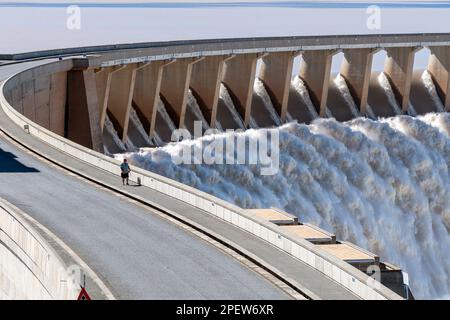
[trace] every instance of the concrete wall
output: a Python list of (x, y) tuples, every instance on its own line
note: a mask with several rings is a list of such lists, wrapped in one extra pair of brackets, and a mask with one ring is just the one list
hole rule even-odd
[(332, 58), (335, 51), (331, 50), (318, 50), (316, 51), (307, 51), (302, 56), (303, 61), (300, 72), (300, 77), (304, 80), (309, 92), (311, 100), (315, 107), (317, 112), (321, 117), (325, 117), (329, 87)]
[(31, 120), (52, 131), (61, 135), (65, 134), (66, 99), (67, 89), (67, 73), (73, 66), (72, 62), (68, 60), (61, 63), (54, 63), (26, 71), (17, 76), (15, 80), (8, 83), (8, 90), (10, 93), (10, 98), (12, 102), (17, 109)]
[(237, 110), (241, 116), (244, 122), (244, 126), (246, 127), (250, 124), (251, 109), (253, 93), (253, 86), (255, 81), (257, 60), (259, 56), (258, 54), (240, 54), (227, 61), (225, 67), (224, 73), (222, 81), (227, 88), (230, 95)]
[(286, 118), (289, 95), (294, 57), (300, 52), (275, 52), (267, 55), (262, 58), (262, 63), (259, 78), (264, 84), (269, 95), (270, 95), (273, 105), (279, 116), (282, 122), (284, 122)]
[[(122, 60), (139, 57), (140, 62), (158, 55), (167, 55), (178, 59), (185, 53), (213, 51), (217, 54), (228, 54), (245, 53), (256, 50), (263, 51), (287, 51), (331, 49), (392, 47), (413, 46), (450, 46), (450, 33), (423, 33), (415, 34), (409, 33), (407, 34), (382, 34), (303, 36), (275, 37), (241, 38), (190, 40), (127, 44), (119, 44), (51, 50), (13, 54), (0, 54), (0, 60), (14, 60), (33, 59), (52, 56), (56, 57), (60, 56), (88, 54), (102, 52), (114, 52), (109, 54), (111, 63), (123, 64)], [(124, 54), (125, 49), (129, 52)]]
[(411, 85), (413, 70), (415, 52), (420, 48), (416, 47), (401, 47), (397, 48), (386, 48), (387, 55), (385, 63), (384, 71), (389, 80), (398, 104), (403, 112), (407, 111), (409, 106)]
[[(140, 179), (143, 185), (157, 191), (183, 201), (188, 204), (203, 210), (207, 214), (213, 215), (247, 231), (267, 241), (333, 279), (363, 299), (400, 299), (402, 298), (380, 284), (373, 285), (370, 277), (348, 264), (319, 249), (306, 240), (294, 238), (274, 224), (260, 220), (250, 215), (244, 210), (236, 206), (198, 190), (145, 170), (134, 169), (133, 179)], [(0, 104), (6, 114), (18, 125), (22, 127), (26, 124), (30, 126), (30, 134), (44, 141), (59, 150), (101, 169), (117, 175), (120, 171), (118, 161), (76, 144), (49, 131), (29, 120), (13, 108), (5, 98), (3, 94), (0, 94)], [(5, 93), (5, 84), (3, 84), (0, 92)]]
[(340, 73), (345, 79), (356, 105), (357, 105), (361, 114), (366, 115), (366, 110), (368, 97), (370, 77), (371, 75), (373, 55), (377, 49), (367, 48), (361, 49), (348, 49), (343, 51), (344, 55), (344, 59), (342, 63)]
[(66, 272), (67, 268), (57, 254), (51, 247), (27, 221), (23, 218), (23, 214), (20, 210), (0, 198), (0, 300), (7, 299), (31, 299), (35, 300), (48, 299), (76, 299), (78, 291), (76, 287), (71, 287)]

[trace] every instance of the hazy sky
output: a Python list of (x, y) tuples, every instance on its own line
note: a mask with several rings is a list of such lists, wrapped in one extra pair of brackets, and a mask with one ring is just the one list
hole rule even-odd
[[(332, 34), (412, 33), (433, 32), (450, 32), (450, 1), (370, 1), (380, 5), (380, 29), (368, 29), (367, 21), (371, 14), (367, 12), (367, 4), (362, 1), (266, 1), (262, 0), (222, 1), (189, 1), (185, 0), (169, 1), (90, 1), (86, 0), (70, 1), (43, 0), (13, 1), (0, 0), (0, 53), (22, 52), (56, 48), (106, 44), (191, 39), (274, 36), (317, 35)], [(70, 2), (82, 4), (80, 8), (80, 29), (68, 29), (67, 24), (68, 18), (67, 7)], [(120, 7), (110, 6), (118, 3), (128, 3)], [(419, 52), (418, 59), (419, 63), (423, 54)]]

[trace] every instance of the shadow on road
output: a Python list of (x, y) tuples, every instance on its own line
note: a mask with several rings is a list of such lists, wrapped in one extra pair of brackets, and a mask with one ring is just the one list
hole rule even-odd
[(16, 156), (12, 153), (5, 151), (4, 150), (0, 148), (0, 173), (25, 173), (40, 172), (37, 169), (23, 165), (22, 163), (18, 161)]

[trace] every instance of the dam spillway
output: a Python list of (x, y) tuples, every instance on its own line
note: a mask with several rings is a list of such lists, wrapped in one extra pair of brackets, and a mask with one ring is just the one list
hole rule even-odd
[[(64, 60), (20, 74), (6, 83), (5, 96), (18, 111), (45, 128), (89, 148), (111, 154), (121, 154), (144, 147), (159, 147), (125, 155), (137, 165), (212, 194), (245, 208), (276, 206), (337, 234), (398, 264), (415, 278), (413, 290), (418, 297), (445, 297), (449, 291), (449, 266), (444, 254), (448, 251), (448, 149), (448, 116), (434, 112), (448, 111), (448, 69), (449, 43), (446, 35), (308, 38), (240, 41), (217, 41), (127, 49)], [(252, 166), (174, 166), (170, 160), (181, 144), (169, 144), (173, 129), (186, 128), (192, 132), (195, 119), (203, 122), (202, 129), (252, 129), (243, 133), (249, 142), (265, 127), (276, 128), (280, 135), (280, 171), (273, 177), (257, 177)], [(428, 70), (413, 70), (414, 53), (421, 47), (430, 47), (431, 54)], [(384, 71), (371, 72), (371, 58), (376, 50), (385, 50), (387, 55)], [(331, 57), (341, 51), (345, 57), (339, 74), (330, 74)], [(295, 56), (303, 56), (302, 64), (291, 79)], [(224, 133), (201, 140), (223, 139)], [(258, 73), (258, 60), (262, 65)]]
[[(288, 123), (278, 128), (280, 135), (280, 170), (275, 176), (261, 176), (259, 165), (175, 165), (172, 160), (183, 150), (181, 143), (160, 148), (142, 148), (139, 152), (116, 154), (117, 159), (128, 158), (132, 164), (165, 176), (216, 196), (244, 208), (259, 208), (276, 207), (295, 214), (301, 219), (335, 233), (339, 237), (378, 254), (384, 259), (398, 265), (410, 274), (412, 290), (417, 298), (440, 298), (448, 296), (450, 262), (448, 258), (450, 203), (449, 187), (450, 145), (450, 117), (446, 114), (430, 114), (421, 117), (399, 116), (377, 120), (359, 118), (343, 123), (330, 119), (318, 119), (309, 124)], [(222, 134), (186, 142), (194, 149), (200, 144), (209, 145), (213, 139), (223, 142), (228, 138)], [(248, 141), (255, 139), (260, 129), (243, 132)]]

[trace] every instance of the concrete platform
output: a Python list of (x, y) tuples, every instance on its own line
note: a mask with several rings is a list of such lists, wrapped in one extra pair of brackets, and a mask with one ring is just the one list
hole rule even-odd
[(336, 242), (336, 236), (332, 234), (328, 233), (313, 226), (308, 224), (301, 224), (297, 225), (287, 225), (281, 226), (282, 229), (295, 237), (299, 237), (309, 241), (315, 244), (322, 244), (326, 243), (328, 244), (332, 244)]
[(362, 249), (347, 243), (339, 243), (337, 244), (331, 244), (319, 245), (321, 249), (335, 256), (340, 259), (345, 261), (351, 264), (360, 263), (379, 263), (379, 258), (375, 255), (370, 253)]
[(298, 223), (298, 218), (288, 213), (272, 208), (268, 209), (248, 209), (247, 212), (251, 213), (251, 214), (264, 220), (269, 221), (275, 224), (280, 225), (294, 225)]

